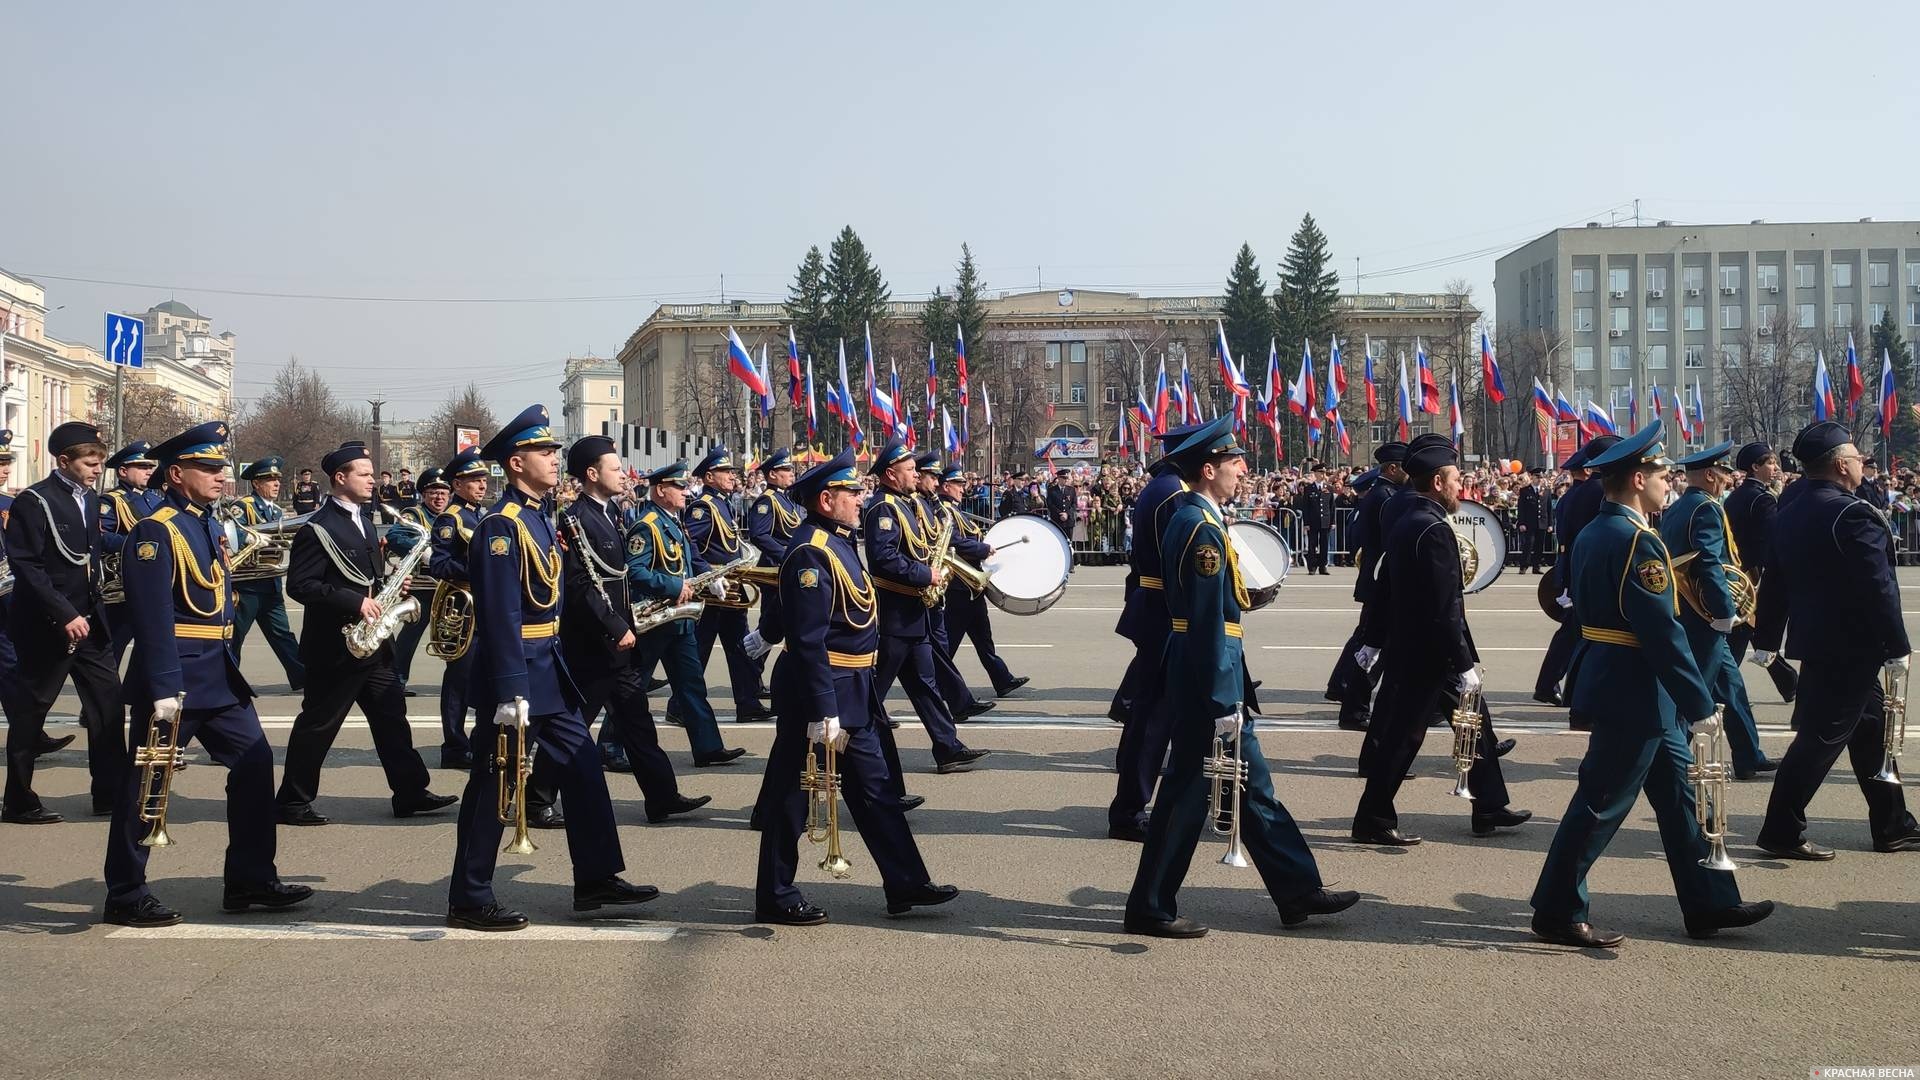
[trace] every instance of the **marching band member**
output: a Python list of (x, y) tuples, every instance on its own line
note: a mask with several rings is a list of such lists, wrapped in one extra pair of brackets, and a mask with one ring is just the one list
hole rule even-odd
[[(582, 697), (580, 715), (586, 723), (606, 708), (610, 719), (604, 726), (621, 745), (643, 795), (648, 822), (658, 823), (708, 804), (712, 797), (687, 798), (681, 794), (670, 760), (659, 747), (657, 730), (648, 706), (645, 681), (632, 664), (637, 640), (628, 590), (621, 514), (611, 501), (626, 488), (626, 475), (611, 438), (587, 435), (574, 443), (567, 452), (567, 472), (581, 483), (581, 496), (558, 515), (564, 553), (565, 600), (560, 625), (562, 655)], [(549, 770), (537, 761), (527, 799), (529, 818), (552, 815), (557, 789)]]
[(1172, 632), (1167, 643), (1159, 707), (1168, 711), (1173, 731), (1170, 762), (1154, 806), (1136, 875), (1126, 903), (1125, 930), (1156, 937), (1191, 938), (1206, 934), (1205, 926), (1178, 914), (1176, 898), (1208, 814), (1208, 785), (1201, 768), (1213, 742), (1241, 725), (1235, 754), (1247, 766), (1247, 778), (1236, 808), (1244, 844), (1286, 926), (1299, 925), (1312, 916), (1346, 910), (1359, 900), (1358, 892), (1324, 890), (1315, 860), (1292, 817), (1274, 795), (1271, 778), (1250, 721), (1253, 707), (1242, 647), (1241, 615), (1247, 598), (1219, 506), (1233, 496), (1246, 469), (1245, 453), (1231, 431), (1232, 416), (1225, 414), (1196, 431), (1168, 454), (1198, 498), (1185, 501), (1173, 514), (1162, 537), (1162, 576)]
[[(484, 512), (482, 504), (487, 492), (489, 471), (477, 448), (457, 453), (440, 471), (452, 488), (451, 496), (435, 520), (433, 536), (434, 550), (428, 565), (428, 575), (436, 581), (470, 591), (468, 556), (469, 541)], [(472, 646), (460, 658), (445, 663), (440, 695), (443, 735), (439, 767), (468, 769), (472, 766), (471, 744), (465, 730), (471, 691)]]
[[(921, 530), (912, 499), (917, 469), (914, 456), (898, 439), (890, 439), (875, 455), (869, 470), (881, 483), (865, 506), (863, 534), (868, 566), (879, 594), (879, 652), (875, 683), (876, 699), (883, 703), (896, 678), (902, 676), (906, 692), (929, 735), (938, 773), (963, 772), (990, 752), (968, 748), (960, 741), (950, 712), (935, 685), (929, 609), (923, 598), (925, 588), (947, 576), (944, 568), (929, 566), (931, 537)], [(895, 750), (887, 762), (896, 795), (906, 795)], [(884, 749), (891, 736), (882, 736)]]
[[(399, 519), (418, 528), (417, 539), (389, 532), (390, 549), (403, 555), (410, 551), (415, 543), (432, 543), (437, 520), (450, 502), (451, 487), (440, 467), (429, 467), (421, 472), (417, 495), (396, 512)], [(429, 614), (436, 583), (429, 573), (423, 573), (414, 578), (411, 594), (419, 605), (421, 615), (413, 621), (402, 625), (395, 638), (395, 670), (407, 698), (417, 696), (410, 686), (411, 667), (420, 642), (429, 628)], [(466, 762), (451, 767), (466, 768)], [(449, 767), (443, 759), (441, 767)]]
[[(952, 661), (953, 650), (947, 632), (947, 597), (928, 611), (936, 684), (957, 723), (992, 710), (996, 703), (978, 701)], [(920, 532), (930, 538), (948, 518), (939, 494), (939, 480), (943, 469), (937, 453), (930, 452), (916, 457), (916, 491), (912, 502), (919, 515)], [(967, 559), (967, 552), (985, 547), (976, 541), (969, 543), (955, 522), (951, 550)]]
[(1709, 848), (1696, 817), (1694, 790), (1689, 778), (1691, 725), (1711, 717), (1715, 707), (1677, 617), (1671, 561), (1658, 532), (1647, 525), (1647, 517), (1666, 502), (1671, 464), (1663, 455), (1659, 419), (1587, 458), (1588, 466), (1602, 476), (1605, 500), (1591, 522), (1583, 525), (1565, 566), (1584, 655), (1570, 687), (1573, 707), (1594, 721), (1575, 794), (1556, 832), (1531, 900), (1533, 933), (1551, 943), (1592, 948), (1615, 948), (1625, 937), (1590, 925), (1586, 876), (1644, 790), (1655, 813), (1666, 858), (1690, 937), (1707, 938), (1721, 929), (1752, 925), (1772, 913), (1772, 902), (1742, 903), (1732, 872), (1701, 866)]
[[(1403, 451), (1410, 497), (1386, 536), (1372, 538), (1387, 586), (1375, 595), (1384, 601), (1373, 617), (1385, 623), (1381, 711), (1368, 730), (1380, 757), (1371, 765), (1350, 833), (1357, 844), (1412, 847), (1421, 838), (1400, 833), (1393, 801), (1435, 718), (1445, 720), (1460, 704), (1462, 693), (1479, 689), (1478, 655), (1466, 620), (1459, 541), (1447, 517), (1458, 509), (1461, 489), (1457, 450), (1445, 436), (1424, 437)], [(1497, 828), (1518, 826), (1531, 818), (1530, 812), (1510, 809), (1489, 711), (1482, 700), (1475, 762), (1467, 775), (1472, 801), (1471, 825), (1474, 836), (1493, 836)]]
[(489, 931), (514, 931), (527, 926), (527, 916), (499, 904), (492, 886), (503, 827), (496, 809), (497, 770), (515, 767), (495, 758), (496, 732), (517, 725), (516, 702), (524, 702), (531, 722), (527, 737), (566, 800), (568, 848), (573, 867), (575, 912), (643, 903), (658, 897), (657, 887), (632, 885), (618, 876), (624, 867), (614, 814), (599, 757), (580, 711), (581, 696), (561, 655), (558, 633), (563, 602), (562, 561), (552, 523), (542, 506), (559, 482), (558, 448), (544, 406), (534, 405), (521, 412), (482, 449), (482, 456), (501, 465), (507, 481), (506, 491), (474, 531), (468, 557), (475, 607), (473, 699), (479, 716), (473, 737), (483, 749), (475, 758), (461, 803), (447, 922), (452, 927)]
[(1733, 447), (1729, 441), (1674, 462), (1686, 470), (1687, 488), (1661, 515), (1659, 531), (1671, 557), (1677, 559), (1691, 552), (1698, 553), (1683, 571), (1712, 615), (1710, 622), (1690, 604), (1681, 604), (1680, 619), (1696, 662), (1715, 702), (1726, 706), (1725, 733), (1736, 777), (1745, 780), (1777, 768), (1764, 754), (1745, 686), (1728, 646), (1728, 636), (1736, 624), (1737, 611), (1724, 568), (1742, 568), (1742, 552), (1733, 541), (1720, 496), (1732, 485), (1732, 474), (1724, 459)]
[[(680, 513), (687, 507), (687, 462), (681, 461), (649, 473), (651, 504), (627, 531), (625, 564), (631, 592), (638, 599), (671, 599), (677, 604), (687, 604), (699, 598), (685, 581), (709, 568), (682, 528)], [(643, 680), (650, 679), (656, 666), (663, 667), (673, 695), (683, 710), (681, 714), (697, 768), (727, 765), (745, 753), (744, 748), (725, 748), (708, 698), (703, 665), (697, 653), (695, 629), (690, 620), (677, 619), (639, 635), (634, 658), (635, 669)], [(725, 595), (726, 582), (714, 581), (708, 589), (713, 596)], [(617, 714), (610, 714), (609, 722), (617, 724)]]
[[(291, 631), (284, 601), (283, 585), (279, 577), (270, 577), (236, 582), (239, 599), (232, 647), (237, 660), (242, 654), (243, 643), (251, 626), (257, 622), (276, 657), (286, 673), (291, 691), (300, 692), (305, 686), (305, 669), (300, 659), (298, 642)], [(247, 525), (265, 525), (281, 521), (285, 516), (277, 501), (282, 481), (283, 458), (265, 457), (251, 464), (240, 476), (252, 486), (252, 493), (239, 501)]]
[[(755, 499), (748, 512), (746, 526), (749, 538), (760, 553), (759, 567), (778, 568), (786, 554), (792, 533), (802, 522), (805, 513), (787, 494), (796, 477), (790, 450), (778, 449), (769, 452), (757, 467), (766, 479), (766, 489)], [(747, 652), (759, 663), (772, 644), (780, 641), (778, 589), (762, 590), (759, 624), (745, 642)]]
[[(277, 839), (273, 802), (273, 756), (252, 702), (254, 695), (230, 646), (237, 600), (211, 506), (220, 494), (228, 465), (226, 424), (211, 421), (161, 443), (152, 456), (165, 467), (166, 493), (160, 507), (142, 518), (127, 536), (121, 571), (134, 647), (126, 688), (136, 719), (132, 728), (135, 745), (146, 744), (149, 724), (179, 722), (177, 747), (196, 739), (229, 774), (227, 786), (228, 843), (221, 910), (284, 909), (308, 899), (314, 891), (307, 885), (281, 883), (274, 863)], [(146, 885), (149, 848), (138, 843), (148, 832), (140, 812), (145, 799), (143, 770), (127, 769), (115, 794), (105, 867), (107, 893), (103, 922), (136, 927), (172, 926), (183, 918), (161, 902)]]
[[(1724, 502), (1733, 542), (1743, 554), (1745, 570), (1759, 595), (1767, 591), (1767, 568), (1772, 560), (1772, 532), (1779, 505), (1773, 486), (1783, 473), (1778, 456), (1766, 442), (1754, 442), (1741, 447), (1736, 458), (1736, 468), (1746, 475)], [(1793, 703), (1797, 693), (1798, 674), (1786, 658), (1776, 653), (1765, 669), (1784, 703)], [(1746, 658), (1754, 629), (1751, 624), (1741, 623), (1728, 635), (1728, 644), (1736, 666)]]
[(286, 591), (305, 608), (299, 649), (310, 678), (290, 734), (276, 803), (282, 825), (323, 826), (331, 820), (314, 810), (322, 764), (349, 711), (357, 704), (365, 716), (390, 791), (394, 816), (403, 818), (439, 810), (458, 800), (429, 791), (430, 773), (412, 745), (402, 686), (394, 670), (392, 642), (383, 642), (371, 657), (357, 658), (348, 651), (344, 632), (355, 623), (379, 617), (384, 559), (367, 505), (372, 495), (373, 473), (365, 445), (354, 440), (326, 455), (321, 464), (330, 481), (331, 498), (293, 536)]
[[(1561, 591), (1557, 602), (1566, 614), (1551, 639), (1536, 680), (1534, 700), (1553, 706), (1570, 705), (1571, 694), (1562, 694), (1561, 684), (1567, 677), (1579, 636), (1579, 627), (1573, 622), (1572, 611), (1570, 552), (1578, 535), (1599, 511), (1605, 499), (1599, 477), (1587, 466), (1592, 458), (1609, 450), (1618, 442), (1618, 436), (1600, 436), (1590, 440), (1565, 462), (1564, 466), (1573, 482), (1555, 508), (1555, 530), (1558, 554), (1553, 567), (1554, 581)], [(1584, 727), (1583, 720), (1574, 720), (1573, 727)]]
[(93, 813), (109, 814), (127, 759), (119, 680), (101, 598), (103, 541), (99, 497), (92, 491), (108, 453), (95, 426), (74, 420), (55, 427), (48, 437), (48, 451), (56, 461), (52, 474), (24, 490), (14, 504), (5, 528), (6, 548), (15, 583), (9, 611), (9, 631), (20, 662), (6, 741), (7, 775), (0, 821), (21, 824), (53, 824), (64, 819), (46, 808), (32, 789), (34, 759), (51, 747), (43, 732), (47, 714), (71, 676), (88, 726), (88, 753)]
[[(739, 558), (741, 535), (728, 499), (739, 483), (737, 470), (726, 447), (717, 447), (703, 458), (692, 475), (703, 484), (702, 492), (683, 513), (682, 520), (689, 546), (706, 566), (721, 566)], [(716, 638), (722, 646), (731, 683), (736, 722), (771, 720), (774, 714), (760, 703), (761, 665), (743, 646), (747, 631), (746, 609), (716, 595), (708, 600), (696, 628), (697, 657), (704, 670)]]
[[(1027, 683), (1028, 677), (1014, 676), (997, 651), (992, 634), (986, 597), (963, 585), (959, 590), (950, 590), (945, 605), (946, 656), (950, 661), (964, 639), (971, 639), (979, 660), (989, 677), (997, 697), (1005, 697)], [(955, 549), (973, 566), (982, 567), (993, 551), (984, 541), (984, 530), (959, 507), (967, 488), (964, 470), (958, 466), (948, 466), (940, 476), (938, 496), (945, 511), (955, 523)]]
[[(9, 716), (24, 715), (24, 711), (15, 694), (20, 683), (19, 659), (11, 640), (9, 627), (11, 594), (0, 597), (0, 710)], [(6, 559), (5, 528), (12, 511), (15, 498), (4, 491), (10, 480), (13, 463), (11, 444), (13, 434), (10, 429), (0, 429), (0, 560)], [(70, 734), (52, 740), (43, 734), (37, 749), (40, 756), (60, 749), (72, 742), (75, 736)]]
[(1886, 714), (1882, 676), (1906, 673), (1911, 650), (1894, 569), (1891, 528), (1880, 509), (1853, 495), (1862, 482), (1863, 457), (1842, 425), (1822, 421), (1800, 431), (1791, 449), (1805, 471), (1779, 509), (1774, 528), (1770, 587), (1762, 592), (1753, 642), (1756, 662), (1765, 667), (1781, 649), (1801, 663), (1793, 720), (1796, 733), (1780, 762), (1757, 845), (1778, 857), (1811, 861), (1832, 860), (1836, 853), (1805, 838), (1807, 807), (1844, 748), (1866, 802), (1874, 851), (1886, 853), (1920, 849), (1920, 829), (1905, 804), (1902, 786), (1875, 778), (1884, 758)]
[(1385, 535), (1381, 528), (1381, 509), (1406, 483), (1407, 443), (1394, 441), (1383, 444), (1374, 453), (1377, 469), (1373, 480), (1361, 498), (1349, 526), (1348, 538), (1357, 572), (1353, 596), (1362, 606), (1359, 622), (1340, 654), (1325, 693), (1326, 700), (1340, 702), (1338, 726), (1344, 730), (1367, 731), (1372, 712), (1373, 696), (1383, 672), (1374, 665), (1378, 657), (1365, 647), (1369, 621), (1383, 616), (1371, 602), (1377, 565), (1382, 557)]
[[(119, 559), (127, 535), (138, 521), (154, 511), (160, 505), (161, 495), (148, 487), (156, 465), (150, 454), (151, 446), (146, 440), (135, 440), (105, 460), (105, 468), (115, 470), (116, 486), (108, 490), (100, 503), (100, 517), (103, 534), (103, 555)], [(111, 640), (111, 656), (117, 674), (131, 639), (124, 608), (124, 589), (117, 600), (109, 600), (105, 608)], [(82, 727), (91, 726), (83, 704), (80, 720)], [(115, 721), (124, 727), (127, 717), (121, 713)]]
[(862, 568), (853, 537), (860, 515), (861, 484), (850, 449), (811, 469), (792, 486), (808, 517), (794, 532), (780, 581), (785, 648), (773, 671), (773, 687), (778, 719), (760, 804), (764, 809), (755, 904), (757, 921), (796, 926), (822, 924), (829, 916), (794, 887), (799, 835), (805, 830), (809, 797), (800, 787), (803, 764), (816, 743), (835, 745), (843, 775), (840, 790), (882, 877), (889, 915), (947, 902), (959, 894), (955, 886), (933, 884), (899, 804), (878, 734), (886, 729), (886, 716), (872, 682), (879, 640), (874, 582)]

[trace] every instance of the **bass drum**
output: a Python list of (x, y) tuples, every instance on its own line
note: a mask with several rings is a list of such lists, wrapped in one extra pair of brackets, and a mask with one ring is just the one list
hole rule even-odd
[(1475, 554), (1473, 572), (1463, 583), (1463, 592), (1467, 594), (1477, 593), (1491, 585), (1503, 572), (1507, 554), (1507, 544), (1502, 523), (1492, 510), (1477, 501), (1462, 501), (1450, 521), (1461, 542), (1464, 566), (1466, 550), (1470, 547)]
[(1054, 605), (1065, 592), (1072, 565), (1071, 543), (1059, 529), (1043, 518), (1020, 515), (1001, 520), (986, 530), (983, 540), (996, 551), (983, 565), (988, 575), (986, 598), (1002, 611), (1021, 616), (1037, 615)]
[(1561, 590), (1556, 572), (1550, 569), (1542, 574), (1536, 592), (1536, 599), (1543, 612), (1553, 621), (1557, 623), (1565, 621), (1566, 610), (1559, 605), (1558, 600)]
[(1274, 601), (1291, 570), (1291, 553), (1280, 531), (1267, 524), (1251, 520), (1235, 520), (1228, 525), (1227, 538), (1233, 549), (1239, 568), (1242, 582), (1249, 594), (1248, 610), (1260, 610)]

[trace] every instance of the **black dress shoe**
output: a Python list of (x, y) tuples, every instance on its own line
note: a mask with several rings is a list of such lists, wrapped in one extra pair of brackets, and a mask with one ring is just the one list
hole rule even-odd
[(1303, 923), (1312, 916), (1336, 913), (1354, 906), (1361, 897), (1357, 890), (1331, 891), (1323, 888), (1279, 907), (1283, 925), (1290, 927)]
[(407, 698), (413, 698), (418, 696), (416, 691), (409, 689), (405, 689), (403, 692), (403, 696)]
[(1494, 757), (1498, 758), (1507, 756), (1513, 750), (1517, 744), (1516, 740), (1512, 738), (1505, 738), (1496, 742), (1494, 749)]
[(936, 885), (929, 882), (901, 894), (889, 896), (887, 904), (887, 914), (892, 915), (902, 914), (916, 907), (936, 906), (952, 900), (959, 895), (958, 887), (949, 885)]
[(1473, 835), (1477, 837), (1493, 836), (1498, 828), (1511, 828), (1524, 823), (1532, 818), (1531, 812), (1526, 810), (1513, 810), (1505, 807), (1485, 813), (1475, 812), (1472, 816), (1471, 826)]
[(277, 814), (279, 824), (291, 826), (322, 826), (330, 823), (330, 819), (317, 813), (310, 804), (280, 805)]
[(826, 910), (805, 901), (790, 907), (771, 910), (757, 908), (755, 918), (757, 922), (791, 926), (809, 926), (823, 924), (829, 920)]
[(1124, 825), (1110, 825), (1107, 837), (1111, 839), (1140, 843), (1145, 843), (1147, 832), (1145, 828), (1136, 824), (1126, 824)]
[(995, 688), (996, 696), (1005, 697), (1027, 684), (1031, 678), (1024, 676), (1019, 676), (1010, 681), (1004, 688)]
[(0, 822), (27, 825), (48, 825), (62, 822), (64, 818), (59, 814), (41, 806), (23, 810), (6, 810), (0, 813)]
[(181, 914), (165, 905), (154, 896), (150, 894), (133, 903), (116, 903), (109, 901), (105, 906), (102, 918), (103, 923), (140, 928), (164, 927), (179, 924), (183, 918)]
[(966, 716), (970, 718), (984, 714), (993, 710), (997, 703), (992, 701), (982, 701), (976, 700), (966, 711)]
[(646, 689), (649, 693), (668, 687), (670, 683), (669, 679), (656, 677), (649, 680)]
[(1354, 830), (1351, 834), (1352, 841), (1357, 844), (1373, 846), (1408, 847), (1418, 845), (1423, 841), (1421, 837), (1403, 834), (1394, 829), (1386, 830)]
[(1885, 853), (1892, 853), (1909, 850), (1920, 850), (1920, 829), (1913, 829), (1904, 833), (1893, 836), (1883, 840), (1875, 840), (1873, 847), (1876, 852)]
[(276, 879), (257, 885), (239, 885), (227, 882), (223, 890), (222, 911), (229, 913), (243, 912), (255, 906), (273, 910), (288, 908), (309, 899), (314, 891), (311, 887), (300, 884), (286, 884)]
[(1557, 691), (1544, 691), (1536, 690), (1532, 696), (1532, 700), (1553, 707), (1565, 707), (1565, 702)]
[(452, 752), (442, 751), (440, 759), (439, 767), (445, 769), (470, 770), (472, 765), (472, 757), (470, 753), (457, 751)]
[(73, 733), (57, 738), (50, 738), (43, 736), (34, 749), (34, 757), (41, 757), (59, 751), (73, 742), (76, 737)]
[(630, 773), (634, 770), (624, 751), (603, 753), (602, 758), (602, 763), (604, 771), (619, 773)]
[(475, 908), (449, 907), (446, 923), (449, 927), (489, 932), (504, 932), (524, 929), (529, 924), (526, 915), (494, 903)]
[(1208, 928), (1190, 918), (1182, 916), (1169, 920), (1155, 920), (1128, 918), (1124, 921), (1124, 929), (1130, 933), (1172, 939), (1190, 939), (1202, 937), (1208, 932)]
[(1368, 730), (1370, 722), (1370, 715), (1356, 712), (1352, 713), (1342, 710), (1338, 720), (1338, 727), (1343, 730), (1364, 732)]
[(1690, 938), (1705, 939), (1713, 937), (1719, 930), (1749, 926), (1762, 921), (1773, 913), (1775, 906), (1771, 900), (1743, 903), (1699, 916), (1688, 915), (1685, 919), (1686, 932)]
[(404, 818), (432, 813), (453, 805), (460, 801), (457, 795), (438, 795), (429, 791), (404, 799), (396, 797), (391, 801), (395, 818)]
[(675, 815), (687, 813), (711, 803), (712, 796), (704, 795), (696, 798), (689, 798), (682, 796), (657, 808), (651, 803), (647, 806), (646, 817), (650, 823), (661, 823)]
[(1532, 919), (1531, 929), (1536, 936), (1549, 943), (1584, 948), (1615, 948), (1625, 940), (1624, 934), (1596, 930), (1591, 924), (1583, 922), (1553, 923), (1544, 921), (1537, 915)]
[(112, 801), (105, 801), (95, 800), (92, 804), (91, 811), (92, 815), (96, 817), (110, 816), (113, 812), (114, 807)]
[(926, 802), (925, 797), (920, 795), (905, 795), (899, 801), (899, 805), (902, 812), (908, 812), (918, 808)]
[(1835, 852), (1831, 849), (1822, 848), (1805, 839), (1796, 844), (1785, 846), (1771, 845), (1763, 841), (1756, 844), (1759, 850), (1783, 859), (1799, 861), (1829, 861), (1835, 859)]
[(540, 829), (551, 830), (564, 829), (566, 824), (564, 816), (557, 806), (548, 806), (536, 809), (530, 808), (528, 812), (528, 825), (530, 829)]
[(695, 755), (694, 762), (696, 767), (710, 767), (726, 765), (743, 756), (746, 752), (745, 748), (736, 747), (724, 749), (709, 755)]
[(898, 730), (901, 725), (899, 721), (888, 714), (886, 721), (889, 730)]
[(963, 748), (952, 757), (937, 764), (936, 771), (940, 774), (947, 774), (969, 770), (975, 762), (987, 756), (991, 751), (969, 748)]
[(760, 722), (770, 722), (778, 719), (775, 710), (759, 706), (749, 709), (736, 711), (735, 722), (741, 723)]
[(669, 725), (679, 727), (685, 727), (684, 719), (670, 710), (666, 710), (662, 716), (662, 722)]
[(657, 899), (661, 892), (656, 886), (632, 884), (615, 875), (594, 883), (574, 886), (573, 910), (577, 912), (593, 911), (605, 906), (637, 905)]

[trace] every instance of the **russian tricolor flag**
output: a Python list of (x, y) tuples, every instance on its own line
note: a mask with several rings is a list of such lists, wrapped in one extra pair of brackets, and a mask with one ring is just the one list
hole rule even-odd
[(1151, 430), (1155, 435), (1165, 432), (1169, 398), (1169, 390), (1163, 357), (1160, 363), (1156, 384), (1156, 389), (1152, 404), (1151, 423)]
[(807, 435), (810, 442), (817, 437), (817, 419), (815, 409), (815, 392), (811, 357), (809, 356), (806, 366), (806, 385), (805, 389), (806, 399), (805, 405), (807, 413)]
[(970, 383), (963, 327), (956, 323), (956, 338), (957, 390), (958, 400), (963, 413), (962, 422), (964, 430), (966, 420), (966, 413), (970, 405)]
[(1817, 351), (1812, 391), (1813, 419), (1817, 422), (1833, 419), (1834, 405), (1832, 389), (1823, 355)]
[(1406, 442), (1411, 438), (1410, 427), (1412, 408), (1404, 352), (1398, 354), (1399, 370), (1399, 380), (1397, 398), (1398, 433), (1399, 441)]
[(1600, 407), (1596, 401), (1589, 399), (1585, 405), (1585, 417), (1583, 424), (1587, 428), (1589, 437), (1604, 435), (1617, 435), (1617, 427), (1605, 410)]
[(1437, 383), (1420, 339), (1416, 337), (1416, 361), (1418, 385), (1422, 411), (1430, 415), (1437, 415), (1440, 411), (1440, 401)]
[(789, 326), (788, 371), (790, 380), (789, 389), (789, 399), (796, 409), (802, 407), (802, 373), (801, 362), (793, 327)]
[(1487, 334), (1483, 328), (1481, 336), (1481, 352), (1483, 368), (1483, 380), (1487, 394), (1494, 403), (1504, 402), (1505, 393), (1504, 384)]
[(728, 361), (729, 371), (756, 394), (762, 397), (768, 396), (769, 390), (751, 356), (732, 326), (727, 330)]
[(1847, 364), (1846, 379), (1847, 413), (1850, 420), (1857, 411), (1857, 405), (1864, 393), (1864, 384), (1857, 358), (1853, 336), (1849, 331), (1847, 342), (1846, 355)]
[(1243, 398), (1250, 396), (1251, 391), (1243, 375), (1235, 364), (1225, 336), (1223, 323), (1216, 320), (1217, 331), (1216, 346), (1218, 351), (1223, 385), (1236, 397)]
[(1375, 384), (1374, 359), (1371, 353), (1370, 337), (1364, 339), (1365, 350), (1364, 357), (1364, 378), (1368, 423), (1373, 423), (1378, 421), (1377, 393)]
[(1183, 352), (1181, 364), (1180, 394), (1179, 398), (1182, 425), (1199, 421), (1198, 401), (1194, 393), (1190, 372)]
[(1897, 410), (1897, 391), (1894, 372), (1890, 357), (1890, 351), (1883, 348), (1883, 367), (1881, 379), (1879, 407), (1882, 435), (1890, 439)]

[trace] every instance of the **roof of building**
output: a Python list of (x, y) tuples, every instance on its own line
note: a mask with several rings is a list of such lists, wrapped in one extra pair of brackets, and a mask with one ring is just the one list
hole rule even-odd
[(152, 310), (166, 314), (187, 318), (200, 319), (204, 317), (185, 304), (173, 299), (170, 299), (154, 306)]

